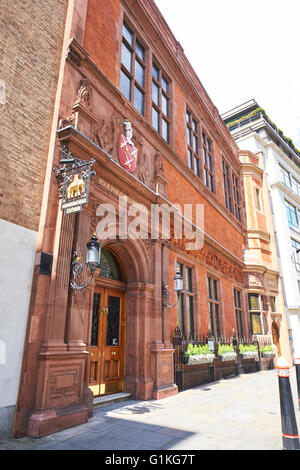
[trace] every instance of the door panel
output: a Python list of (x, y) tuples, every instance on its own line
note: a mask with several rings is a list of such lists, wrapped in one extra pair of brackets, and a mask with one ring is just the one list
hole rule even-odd
[(123, 390), (124, 374), (124, 335), (121, 327), (124, 314), (124, 293), (116, 289), (102, 288), (95, 288), (91, 336), (90, 359), (90, 365), (89, 386), (95, 396), (100, 395), (119, 392)]

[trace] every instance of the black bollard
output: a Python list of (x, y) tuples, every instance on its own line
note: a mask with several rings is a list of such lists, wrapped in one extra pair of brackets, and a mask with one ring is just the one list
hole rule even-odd
[(281, 408), (282, 437), (283, 445), (283, 450), (299, 450), (300, 448), (299, 437), (296, 420), (291, 389), (289, 380), (290, 372), (288, 364), (285, 358), (281, 356), (278, 359), (276, 367), (278, 371), (277, 373), (279, 381), (280, 409)]
[(298, 399), (298, 407), (300, 411), (300, 357), (297, 358), (296, 357), (294, 363), (295, 361), (296, 375), (297, 381)]

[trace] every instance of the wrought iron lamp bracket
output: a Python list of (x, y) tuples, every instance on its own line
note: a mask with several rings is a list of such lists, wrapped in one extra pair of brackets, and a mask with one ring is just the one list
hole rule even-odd
[(93, 278), (95, 272), (97, 268), (97, 265), (93, 264), (94, 265), (89, 265), (88, 267), (91, 273), (91, 277), (87, 283), (84, 283), (78, 280), (78, 278), (80, 275), (83, 269), (83, 264), (78, 256), (78, 254), (74, 249), (72, 252), (71, 268), (71, 272), (72, 278), (69, 284), (69, 286), (73, 289), (78, 290), (82, 290), (89, 286)]
[(179, 298), (179, 294), (177, 291), (177, 299), (176, 303), (172, 304), (173, 305), (168, 305), (168, 298), (170, 297), (171, 293), (167, 286), (163, 285), (162, 290), (162, 304), (164, 308), (173, 308), (178, 304)]

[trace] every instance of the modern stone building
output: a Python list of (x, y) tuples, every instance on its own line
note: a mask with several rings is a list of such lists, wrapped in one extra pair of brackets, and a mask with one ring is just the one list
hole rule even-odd
[[(279, 269), (285, 301), (291, 347), (294, 357), (299, 357), (300, 351), (300, 260), (298, 251), (300, 244), (299, 218), (300, 214), (300, 154), (293, 144), (271, 120), (266, 113), (253, 99), (223, 114), (223, 118), (234, 139), (242, 150), (247, 149), (254, 153), (261, 162), (265, 172), (266, 182), (269, 194), (277, 250), (279, 262)], [(257, 184), (253, 190), (256, 198), (256, 204), (260, 205), (261, 189)], [(263, 205), (260, 209), (261, 216), (266, 212)]]
[(54, 0), (39, 3), (37, 8), (36, 2), (17, 1), (7, 1), (1, 10), (0, 25), (0, 287), (0, 439), (11, 434), (12, 430), (18, 391), (33, 271), (40, 267), (33, 268), (37, 262), (36, 253), (40, 251), (38, 233), (42, 217), (42, 202), (49, 147), (49, 139), (52, 131), (55, 112), (55, 104), (65, 22), (66, 6), (64, 0)]
[(241, 172), (244, 184), (245, 205), (246, 209), (247, 243), (244, 255), (245, 269), (245, 287), (248, 298), (248, 308), (252, 334), (257, 336), (260, 340), (270, 338), (277, 351), (278, 356), (283, 355), (292, 365), (291, 350), (289, 342), (286, 308), (282, 291), (277, 252), (268, 187), (264, 165), (265, 163), (263, 152), (254, 153), (240, 150), (239, 154), (242, 165)]

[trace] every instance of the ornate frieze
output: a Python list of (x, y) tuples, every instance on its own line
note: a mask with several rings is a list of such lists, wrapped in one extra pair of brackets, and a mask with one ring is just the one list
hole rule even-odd
[(245, 273), (245, 278), (246, 286), (249, 288), (264, 288), (264, 280), (263, 275), (262, 273), (252, 272), (249, 272)]
[(227, 278), (232, 279), (240, 283), (244, 283), (244, 279), (242, 270), (233, 265), (234, 264), (226, 260), (221, 256), (212, 251), (209, 247), (205, 245), (202, 249), (190, 251), (185, 249), (185, 245), (187, 240), (183, 239), (177, 239), (171, 238), (171, 244), (176, 247), (181, 249), (191, 256), (199, 261), (204, 264), (218, 271)]

